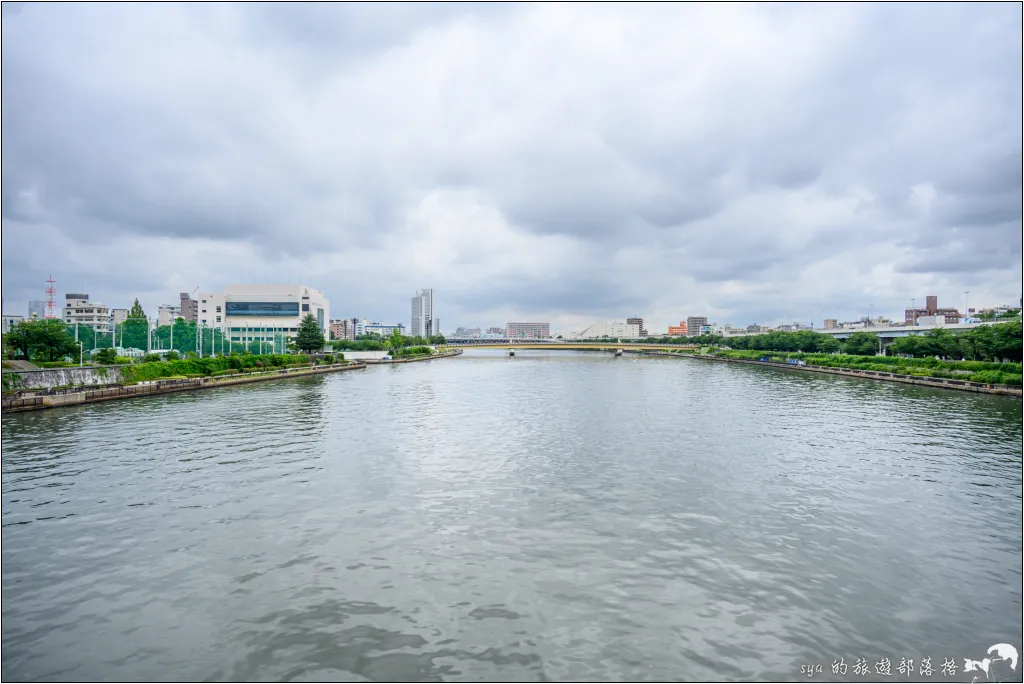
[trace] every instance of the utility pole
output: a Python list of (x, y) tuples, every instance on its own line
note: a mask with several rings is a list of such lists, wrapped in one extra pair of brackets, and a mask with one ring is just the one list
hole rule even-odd
[(965, 297), (965, 302), (964, 317), (968, 317), (968, 299), (969, 291), (964, 291)]

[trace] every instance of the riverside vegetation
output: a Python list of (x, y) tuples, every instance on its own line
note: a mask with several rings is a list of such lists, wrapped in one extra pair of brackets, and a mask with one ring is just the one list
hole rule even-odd
[(924, 358), (910, 358), (886, 356), (869, 357), (839, 354), (823, 354), (792, 352), (784, 353), (760, 350), (715, 350), (714, 355), (719, 357), (752, 360), (763, 359), (774, 362), (785, 362), (792, 359), (805, 361), (807, 365), (843, 369), (883, 372), (927, 378), (955, 379), (987, 384), (1022, 385), (1022, 365), (1018, 363), (1006, 363), (963, 360), (957, 361), (940, 360), (934, 357)]

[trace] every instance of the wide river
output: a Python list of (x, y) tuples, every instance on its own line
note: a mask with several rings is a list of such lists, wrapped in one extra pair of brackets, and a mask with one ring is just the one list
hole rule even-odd
[[(972, 681), (964, 659), (981, 660), (994, 643), (1022, 647), (1022, 403), (1015, 399), (696, 360), (566, 352), (521, 352), (517, 358), (477, 350), (459, 358), (2, 417), (2, 674), (4, 680), (809, 680)], [(992, 658), (991, 676), (1022, 672)], [(914, 678), (897, 673), (902, 659), (914, 659)], [(945, 659), (954, 660), (956, 675), (940, 672)], [(925, 657), (935, 672), (918, 677)], [(871, 676), (853, 674), (866, 661)]]

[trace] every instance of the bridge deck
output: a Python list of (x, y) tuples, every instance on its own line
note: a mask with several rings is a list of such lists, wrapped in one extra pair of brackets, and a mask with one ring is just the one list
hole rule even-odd
[(549, 350), (613, 350), (617, 349), (630, 350), (665, 350), (696, 349), (697, 345), (676, 345), (606, 342), (578, 343), (529, 342), (531, 341), (511, 342), (496, 341), (483, 343), (448, 343), (442, 346), (449, 348), (471, 349), (478, 348), (491, 348)]

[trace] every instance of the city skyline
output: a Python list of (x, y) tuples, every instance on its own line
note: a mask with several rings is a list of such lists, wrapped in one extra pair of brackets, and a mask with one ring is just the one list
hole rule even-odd
[(410, 294), (427, 283), (442, 296), (444, 328), (500, 325), (508, 321), (549, 321), (553, 335), (639, 314), (653, 335), (691, 315), (736, 325), (893, 317), (932, 294), (951, 307), (991, 307), (1019, 301), (1021, 276), (1020, 5), (614, 6), (153, 6), (5, 4), (4, 17), (3, 313), (24, 314), (51, 272), (61, 293), (82, 291), (111, 308), (127, 307), (137, 297), (148, 313), (178, 302), (178, 294), (238, 282), (307, 283), (324, 291), (339, 313), (407, 322)]

